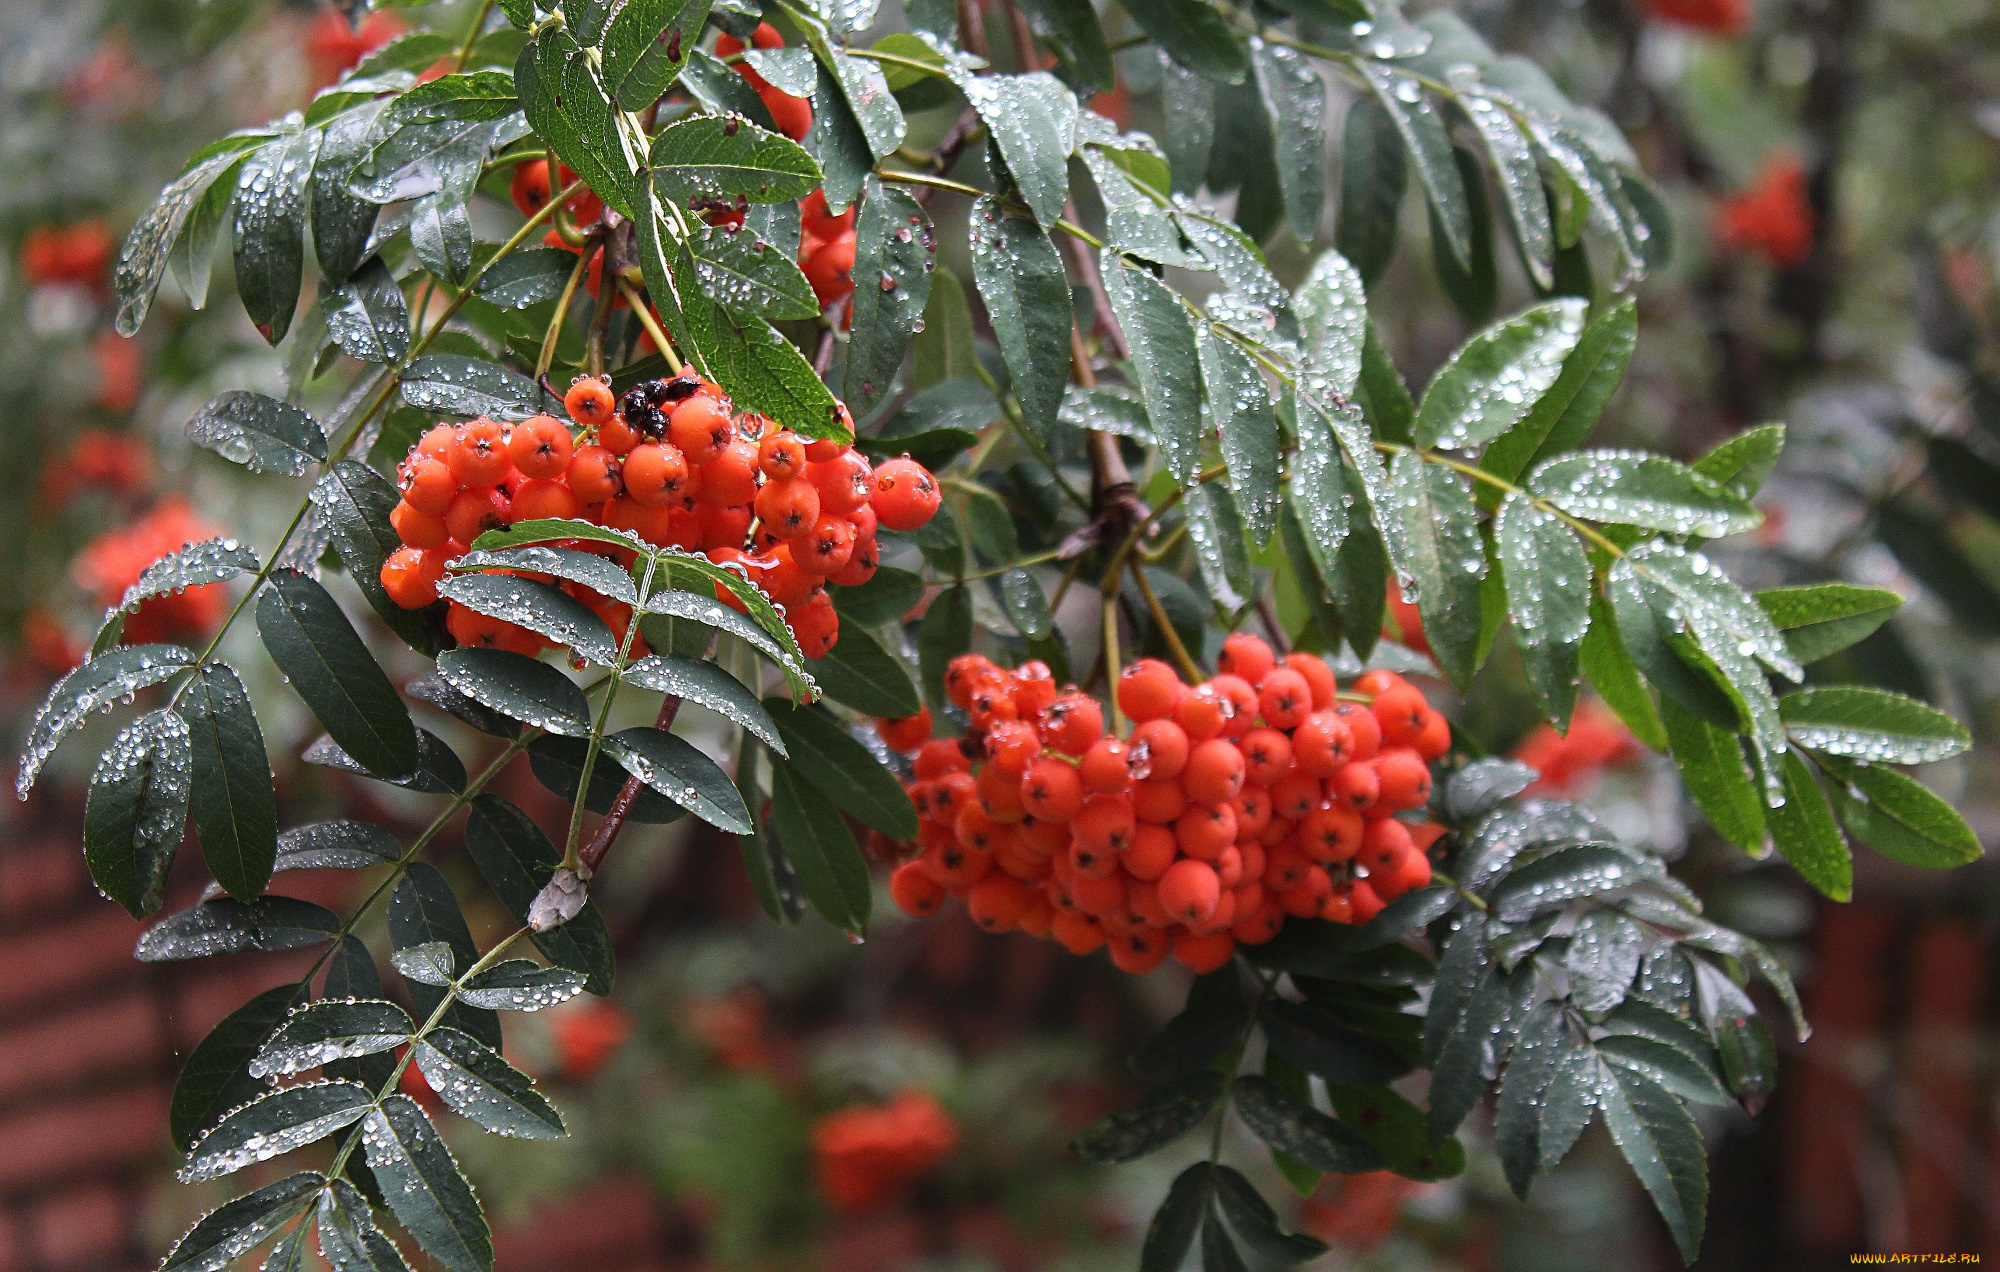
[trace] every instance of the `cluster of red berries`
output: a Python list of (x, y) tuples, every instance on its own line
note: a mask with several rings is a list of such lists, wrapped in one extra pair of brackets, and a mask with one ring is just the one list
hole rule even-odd
[[(430, 428), (398, 469), (402, 498), (390, 516), (403, 545), (382, 566), (381, 583), (395, 603), (412, 610), (434, 603), (447, 568), (479, 534), (522, 520), (580, 518), (735, 566), (781, 607), (807, 656), (820, 657), (837, 643), (839, 622), (826, 587), (863, 585), (880, 564), (876, 529), (913, 530), (930, 521), (942, 499), (933, 475), (907, 456), (873, 465), (848, 443), (804, 439), (749, 412), (735, 413), (717, 385), (686, 373), (634, 386), (619, 404), (605, 380), (582, 376), (565, 395), (565, 409), (582, 430), (580, 437), (556, 417), (543, 414), (510, 426), (483, 418)], [(452, 603), (446, 626), (461, 644), (506, 648), (533, 655), (548, 646), (537, 634)], [(578, 585), (563, 584), (622, 636), (631, 608)], [(629, 556), (601, 545), (579, 544), (589, 550)], [(733, 605), (737, 598), (720, 587), (717, 597)]]
[(1753, 16), (1751, 0), (1646, 0), (1646, 7), (1652, 16), (1664, 21), (1721, 36), (1737, 36), (1747, 29)]
[[(802, 141), (811, 127), (813, 118), (811, 100), (781, 92), (746, 62), (733, 63), (735, 71), (753, 88), (768, 110), (780, 132), (795, 141)], [(762, 50), (785, 47), (782, 34), (769, 23), (762, 23), (755, 30), (747, 47)], [(715, 56), (725, 59), (739, 55), (747, 49), (745, 43), (735, 36), (725, 33), (718, 37), (715, 46)]]
[(1715, 213), (1714, 230), (1718, 243), (1729, 250), (1761, 254), (1778, 268), (1796, 268), (1812, 255), (1817, 227), (1816, 214), (1811, 204), (1804, 167), (1796, 155), (1782, 154), (1767, 162), (1748, 187), (1722, 201)]
[(1107, 945), (1115, 965), (1137, 975), (1154, 969), (1169, 953), (1199, 973), (1224, 965), (1237, 945), (1271, 940), (1289, 915), (1365, 923), (1390, 900), (1431, 881), (1427, 851), (1444, 829), (1399, 817), (1424, 809), (1432, 794), (1429, 763), (1450, 749), (1450, 726), (1415, 687), (1389, 671), (1367, 671), (1344, 696), (1324, 659), (1296, 652), (1281, 660), (1261, 638), (1239, 632), (1224, 643), (1215, 678), (1190, 687), (1166, 664), (1149, 658), (1125, 668), (1115, 687), (1117, 704), (1135, 725), (1124, 739), (1107, 734), (1099, 702), (1073, 688), (1058, 691), (1046, 665), (1032, 661), (1010, 672), (973, 653), (949, 663), (944, 689), (972, 725), (961, 739), (931, 739), (928, 715), (877, 723), (888, 746), (917, 754), (909, 792), (922, 820), (916, 854), (892, 875), (892, 896), (912, 916), (934, 915), (950, 896), (963, 896), (975, 921), (990, 931), (1020, 930), (1054, 939), (1079, 955)]

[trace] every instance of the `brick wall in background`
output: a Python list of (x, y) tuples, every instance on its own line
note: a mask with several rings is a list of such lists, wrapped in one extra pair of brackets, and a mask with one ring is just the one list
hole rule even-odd
[[(181, 1060), (214, 1024), (256, 993), (301, 975), (315, 953), (231, 956), (192, 964), (144, 965), (132, 958), (143, 925), (95, 893), (81, 859), (79, 811), (38, 795), (30, 805), (14, 809), (0, 840), (0, 1272), (140, 1272), (156, 1268), (164, 1251), (151, 1212), (169, 1188), (177, 1156), (167, 1136), (167, 1106)], [(623, 1179), (591, 1187), (586, 1203), (554, 1204), (495, 1236), (501, 1272), (666, 1272), (689, 1265), (668, 1252), (689, 1247), (639, 1182)], [(284, 891), (337, 907), (352, 879), (332, 873), (288, 876)], [(199, 855), (188, 852), (176, 870), (169, 908), (192, 903), (200, 889)]]

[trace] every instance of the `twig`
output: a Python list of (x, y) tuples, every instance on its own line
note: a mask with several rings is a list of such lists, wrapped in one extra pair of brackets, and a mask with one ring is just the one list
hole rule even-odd
[[(637, 776), (628, 776), (608, 812), (596, 829), (591, 840), (579, 854), (578, 876), (587, 881), (592, 877), (609, 851), (643, 788), (643, 784)], [(661, 731), (670, 729), (677, 715), (682, 699), (670, 696), (665, 699), (653, 726)], [(578, 798), (582, 800), (585, 794), (580, 791)]]

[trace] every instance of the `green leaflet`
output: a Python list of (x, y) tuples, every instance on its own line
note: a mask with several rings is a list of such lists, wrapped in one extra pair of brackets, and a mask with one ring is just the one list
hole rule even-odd
[(800, 890), (827, 921), (849, 933), (864, 933), (870, 916), (871, 892), (867, 864), (833, 801), (812, 783), (803, 781), (790, 763), (773, 764), (771, 829), (795, 872)]
[(1281, 435), (1267, 384), (1256, 364), (1232, 343), (1204, 324), (1196, 330), (1202, 380), (1209, 416), (1220, 436), (1223, 456), (1243, 519), (1259, 545), (1267, 543), (1276, 526)]
[(1766, 821), (1757, 782), (1736, 735), (1681, 709), (1669, 698), (1661, 703), (1661, 714), (1670, 742), (1672, 756), (1689, 790), (1719, 834), (1752, 856), (1761, 856), (1766, 850)]
[(984, 196), (974, 202), (969, 222), (975, 281), (986, 307), (1026, 425), (1045, 440), (1052, 431), (1068, 381), (1072, 319), (1068, 286), (1060, 254), (1046, 232), (1031, 219), (1004, 214), (997, 200)]
[(1582, 335), (1586, 302), (1570, 298), (1545, 302), (1473, 335), (1455, 352), (1424, 393), (1415, 423), (1414, 438), (1417, 447), (1472, 450), (1511, 430), (1556, 382), (1565, 360)]
[[(1628, 298), (1590, 322), (1564, 360), (1560, 374), (1516, 426), (1492, 441), (1479, 463), (1485, 471), (1512, 483), (1538, 462), (1583, 445), (1622, 381), (1637, 338), (1636, 304)], [(1499, 489), (1481, 484), (1481, 506), (1492, 506), (1499, 499)]]
[(1462, 689), (1473, 675), (1480, 632), (1480, 584), (1486, 573), (1486, 560), (1478, 531), (1476, 510), (1464, 478), (1440, 465), (1428, 463), (1413, 451), (1400, 451), (1391, 466), (1394, 508), (1406, 547), (1405, 566), (1417, 584), (1417, 603), (1423, 619), (1425, 635), (1443, 672)]
[(1523, 493), (1515, 490), (1502, 502), (1494, 524), (1495, 541), (1502, 567), (1516, 642), (1522, 653), (1528, 679), (1543, 704), (1544, 713), (1560, 728), (1566, 728), (1575, 701), (1582, 645), (1590, 625), (1591, 567), (1578, 536), (1556, 515), (1538, 507)]
[(1783, 802), (1768, 808), (1767, 821), (1776, 848), (1809, 884), (1836, 901), (1850, 900), (1852, 892), (1852, 859), (1826, 799), (1804, 760), (1796, 752), (1788, 751), (1763, 763), (1778, 767)]

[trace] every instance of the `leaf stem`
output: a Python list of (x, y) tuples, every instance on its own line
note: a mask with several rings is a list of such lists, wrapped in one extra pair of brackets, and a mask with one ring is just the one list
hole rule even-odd
[(1156, 625), (1160, 630), (1172, 655), (1190, 684), (1197, 683), (1205, 679), (1205, 675), (1186, 647), (1170, 620), (1145, 574), (1143, 565), (1132, 563), (1130, 567), (1131, 576), (1141, 594)]
[(624, 297), (646, 333), (653, 341), (674, 374), (680, 375), (683, 365), (672, 344), (653, 317), (649, 307), (643, 303), (630, 283), (621, 277), (617, 283), (620, 293)]
[(586, 272), (588, 260), (580, 253), (562, 291), (546, 332), (538, 357), (534, 379), (538, 385), (544, 381), (550, 368), (576, 291)]

